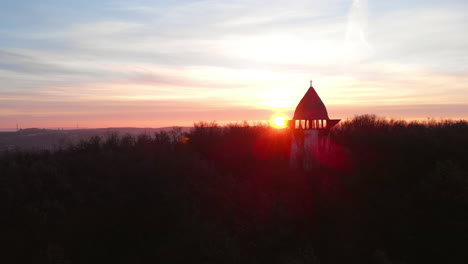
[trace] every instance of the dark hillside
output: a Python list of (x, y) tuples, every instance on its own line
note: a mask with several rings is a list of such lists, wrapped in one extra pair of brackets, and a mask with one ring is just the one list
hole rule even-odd
[(4, 151), (0, 157), (0, 204), (1, 262), (6, 263), (320, 263), (466, 263), (468, 234), (468, 123), (464, 121), (448, 121), (420, 123), (381, 119), (367, 114), (344, 122), (331, 131), (330, 138), (339, 155), (332, 159), (323, 159), (323, 166), (306, 173), (289, 168), (290, 131), (261, 126), (233, 125), (221, 127), (214, 123), (197, 123), (189, 133), (178, 130), (162, 131), (151, 134), (117, 136), (113, 134), (92, 137), (70, 146), (51, 151)]
[[(0, 151), (11, 150), (31, 151), (44, 150), (56, 150), (60, 148), (64, 148), (70, 145), (75, 145), (81, 140), (88, 140), (94, 136), (99, 136), (104, 137), (113, 134), (123, 135), (128, 134), (136, 136), (142, 134), (153, 134), (162, 131), (171, 131), (175, 127), (147, 128), (123, 127), (119, 127), (113, 128), (78, 129), (70, 129), (66, 130), (60, 129), (46, 129), (32, 128), (20, 129), (14, 132), (0, 132)], [(185, 132), (191, 129), (188, 127), (177, 127)]]

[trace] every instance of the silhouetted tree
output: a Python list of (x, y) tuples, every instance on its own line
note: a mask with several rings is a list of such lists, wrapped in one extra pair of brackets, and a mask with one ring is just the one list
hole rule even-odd
[(0, 231), (3, 244), (0, 259), (5, 263), (142, 263), (154, 262), (175, 263), (323, 263), (465, 263), (468, 258), (465, 243), (468, 239), (468, 127), (467, 121), (444, 121), (408, 122), (400, 120), (388, 120), (372, 115), (363, 115), (341, 123), (331, 131), (330, 139), (349, 159), (350, 165), (344, 169), (326, 164), (307, 173), (289, 168), (290, 132), (262, 125), (250, 126), (245, 123), (222, 126), (215, 123), (197, 122), (191, 131), (185, 133), (179, 128), (166, 132), (133, 136), (110, 133), (104, 137), (94, 137), (69, 146), (63, 146), (55, 151), (6, 151), (0, 154)]

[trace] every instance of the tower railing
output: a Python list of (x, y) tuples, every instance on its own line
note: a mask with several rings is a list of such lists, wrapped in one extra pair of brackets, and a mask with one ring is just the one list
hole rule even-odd
[(300, 130), (325, 130), (329, 129), (329, 124), (328, 120), (324, 119), (310, 119), (306, 120), (287, 120), (289, 129)]

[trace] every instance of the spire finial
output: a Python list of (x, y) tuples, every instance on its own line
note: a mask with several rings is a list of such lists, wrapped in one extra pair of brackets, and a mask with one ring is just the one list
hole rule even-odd
[(310, 80), (310, 87), (312, 87), (312, 80)]

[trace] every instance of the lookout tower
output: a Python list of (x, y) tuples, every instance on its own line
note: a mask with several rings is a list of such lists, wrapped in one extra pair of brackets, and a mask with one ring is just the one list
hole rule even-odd
[(316, 156), (323, 152), (329, 151), (329, 146), (328, 133), (330, 129), (338, 123), (341, 119), (330, 119), (328, 116), (327, 109), (312, 85), (312, 80), (308, 89), (308, 90), (297, 106), (294, 113), (292, 120), (288, 120), (288, 127), (292, 130), (291, 159), (291, 166), (308, 170), (311, 168), (319, 166)]

